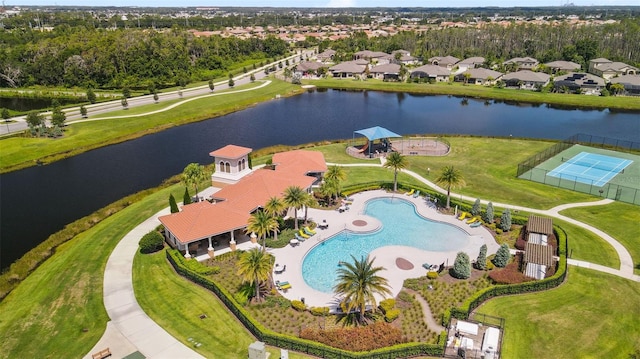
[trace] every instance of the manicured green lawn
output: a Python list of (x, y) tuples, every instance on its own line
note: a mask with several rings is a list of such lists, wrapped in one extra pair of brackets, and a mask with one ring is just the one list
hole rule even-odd
[[(273, 98), (278, 94), (285, 96), (299, 92), (301, 87), (273, 79), (270, 85), (254, 91), (241, 92), (228, 96), (214, 96), (192, 101), (169, 111), (147, 116), (78, 123), (66, 127), (64, 136), (59, 139), (15, 137), (0, 140), (0, 172), (4, 172), (34, 165), (36, 160), (48, 162), (75, 155), (105, 145), (124, 141), (168, 128), (192, 122), (203, 120), (242, 109)], [(151, 109), (158, 109), (162, 104), (146, 106)], [(122, 110), (115, 113), (126, 114), (128, 110)], [(258, 83), (246, 85), (248, 87), (258, 86)]]
[(592, 270), (582, 268), (570, 267), (568, 281), (556, 289), (543, 292), (492, 299), (477, 309), (478, 312), (505, 318), (506, 320), (502, 357), (507, 358), (616, 358), (627, 359), (636, 350), (640, 350), (640, 304), (640, 283), (634, 282)]
[(615, 202), (605, 206), (598, 206), (575, 208), (562, 211), (561, 213), (568, 216), (589, 224), (607, 233), (622, 244), (631, 254), (634, 264), (634, 274), (640, 274), (640, 211), (638, 206), (619, 202)]
[(615, 108), (631, 110), (640, 110), (640, 103), (632, 97), (602, 97), (568, 94), (542, 93), (533, 91), (505, 89), (472, 85), (466, 86), (460, 83), (419, 84), (409, 83), (384, 82), (380, 80), (357, 81), (350, 79), (322, 79), (320, 80), (304, 80), (303, 84), (310, 84), (322, 88), (334, 88), (358, 90), (362, 89), (395, 92), (407, 92), (431, 94), (450, 95), (478, 98), (493, 99), (534, 103), (545, 103), (569, 106), (596, 108)]
[(614, 248), (607, 242), (595, 234), (587, 230), (564, 221), (553, 219), (554, 224), (561, 226), (566, 232), (568, 236), (568, 255), (571, 258), (590, 262), (610, 267), (618, 270), (620, 266), (620, 260)]
[(54, 255), (30, 275), (0, 303), (0, 339), (1, 347), (0, 358), (79, 358), (86, 354), (104, 333), (108, 319), (104, 306), (102, 290), (104, 270), (108, 257), (115, 246), (124, 235), (137, 225), (167, 205), (170, 191), (178, 198), (184, 188), (178, 185), (160, 191), (144, 199), (109, 217), (92, 228), (59, 247)]
[[(247, 356), (249, 345), (256, 340), (213, 293), (177, 275), (166, 259), (165, 251), (149, 255), (136, 254), (133, 275), (136, 298), (141, 306), (150, 317), (177, 339), (206, 357), (211, 358), (239, 358)], [(279, 358), (280, 350), (276, 348), (270, 347), (271, 358)], [(308, 358), (310, 356), (289, 352), (290, 358)], [(192, 338), (202, 344), (199, 348), (195, 348), (188, 338)], [(206, 314), (206, 319), (199, 319), (200, 314)], [(176, 300), (166, 300), (171, 297)]]

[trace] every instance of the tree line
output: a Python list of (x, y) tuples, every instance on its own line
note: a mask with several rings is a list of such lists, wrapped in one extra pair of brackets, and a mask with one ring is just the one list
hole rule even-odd
[(602, 25), (576, 26), (566, 23), (556, 25), (514, 24), (507, 26), (493, 24), (480, 28), (459, 28), (433, 29), (423, 33), (411, 32), (401, 32), (394, 36), (370, 38), (364, 33), (355, 34), (351, 37), (333, 42), (323, 40), (318, 47), (320, 52), (327, 48), (335, 49), (340, 60), (351, 60), (353, 53), (363, 50), (382, 51), (388, 53), (402, 49), (410, 51), (412, 55), (426, 60), (431, 57), (451, 55), (462, 59), (475, 56), (485, 57), (488, 63), (497, 63), (511, 58), (528, 56), (538, 59), (541, 63), (558, 60), (572, 61), (581, 64), (585, 67), (589, 60), (599, 57), (605, 57), (613, 61), (619, 61), (636, 66), (640, 65), (640, 19), (627, 19), (620, 22)]
[(94, 29), (62, 25), (49, 32), (43, 32), (26, 29), (0, 32), (0, 87), (19, 87), (32, 85), (105, 88), (159, 88), (176, 85), (183, 86), (193, 81), (201, 81), (225, 75), (233, 65), (255, 62), (285, 55), (289, 48), (286, 42), (275, 37), (244, 39), (215, 37), (197, 37), (186, 31), (174, 29), (163, 31), (132, 29)]

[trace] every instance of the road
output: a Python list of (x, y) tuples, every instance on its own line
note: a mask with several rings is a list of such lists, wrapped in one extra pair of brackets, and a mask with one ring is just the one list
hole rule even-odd
[[(264, 72), (265, 68), (277, 66), (279, 62), (298, 60), (301, 55), (304, 57), (313, 55), (313, 50), (305, 50), (305, 51), (271, 63), (233, 78), (236, 86), (246, 84), (250, 82), (250, 76), (253, 72), (256, 80), (264, 78), (267, 76)], [(158, 101), (160, 102), (203, 95), (211, 92), (208, 85), (162, 93), (158, 93)], [(122, 110), (121, 100), (115, 100), (85, 106), (89, 117), (110, 112)], [(0, 137), (13, 133), (26, 130), (28, 126), (25, 119), (26, 116), (20, 116), (9, 119), (14, 122), (0, 124)], [(152, 104), (155, 102), (152, 95), (145, 95), (127, 99), (128, 108), (132, 108)], [(66, 123), (71, 124), (76, 120), (81, 120), (80, 107), (76, 107), (66, 108), (62, 111), (66, 114)], [(228, 80), (214, 83), (214, 91), (229, 89)], [(48, 118), (51, 112), (44, 112), (41, 114)]]

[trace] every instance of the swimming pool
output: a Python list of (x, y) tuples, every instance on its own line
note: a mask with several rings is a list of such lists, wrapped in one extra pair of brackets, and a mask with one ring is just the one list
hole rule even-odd
[(316, 290), (327, 293), (331, 293), (337, 277), (338, 262), (352, 262), (351, 255), (359, 259), (377, 248), (394, 245), (408, 246), (427, 251), (454, 251), (465, 246), (469, 240), (469, 234), (460, 228), (450, 224), (429, 220), (418, 214), (413, 204), (400, 198), (381, 198), (367, 201), (364, 214), (379, 219), (382, 225), (378, 231), (372, 233), (358, 234), (348, 231), (343, 231), (312, 248), (303, 259), (302, 272), (306, 284)]

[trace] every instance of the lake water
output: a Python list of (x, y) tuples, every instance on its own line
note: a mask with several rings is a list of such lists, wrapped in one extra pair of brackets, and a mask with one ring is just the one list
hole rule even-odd
[(455, 134), (556, 139), (565, 139), (579, 132), (640, 142), (640, 115), (636, 113), (614, 113), (607, 110), (570, 110), (531, 105), (517, 105), (470, 99), (465, 103), (456, 97), (370, 92), (350, 92), (329, 90), (311, 92), (290, 98), (275, 100), (226, 116), (174, 128), (127, 142), (98, 149), (48, 165), (0, 175), (0, 268), (5, 268), (16, 259), (65, 225), (129, 194), (158, 185), (165, 179), (181, 172), (189, 162), (212, 163), (207, 153), (231, 143), (256, 149), (278, 144), (294, 145), (324, 140), (353, 138), (353, 131), (378, 125), (400, 134)]

